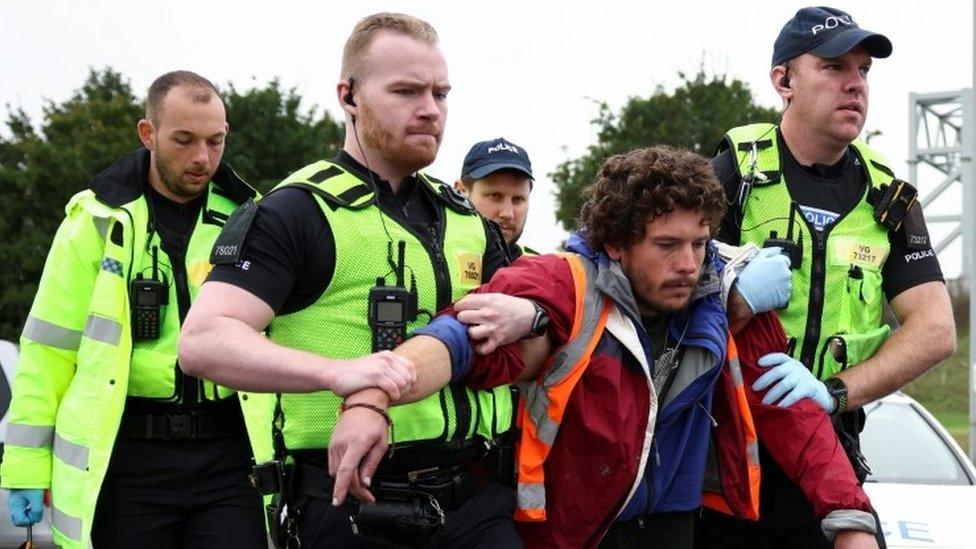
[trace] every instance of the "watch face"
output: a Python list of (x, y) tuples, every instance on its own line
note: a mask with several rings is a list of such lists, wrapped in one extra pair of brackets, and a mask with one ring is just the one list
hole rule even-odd
[(845, 383), (841, 380), (837, 378), (831, 378), (827, 380), (826, 379), (825, 384), (831, 394), (835, 396), (839, 396), (842, 395), (846, 397), (847, 393), (847, 387)]
[(532, 333), (536, 335), (541, 335), (545, 333), (549, 320), (546, 310), (536, 303), (534, 303), (535, 309), (535, 314), (532, 326)]
[(832, 414), (839, 414), (845, 412), (847, 407), (847, 400), (848, 392), (846, 384), (838, 378), (828, 378), (824, 383), (829, 393), (836, 401), (836, 408)]

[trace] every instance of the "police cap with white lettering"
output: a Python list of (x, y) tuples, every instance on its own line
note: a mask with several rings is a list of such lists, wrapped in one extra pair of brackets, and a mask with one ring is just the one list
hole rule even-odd
[(496, 139), (480, 142), (474, 145), (465, 156), (462, 168), (462, 178), (469, 177), (474, 180), (481, 179), (499, 170), (509, 169), (521, 172), (533, 179), (530, 159), (524, 148), (518, 146), (503, 138)]
[(834, 58), (842, 56), (859, 45), (863, 45), (871, 56), (877, 58), (887, 58), (892, 52), (892, 45), (889, 39), (883, 35), (860, 28), (850, 15), (838, 9), (827, 7), (806, 7), (797, 11), (794, 17), (785, 24), (775, 42), (772, 59), (772, 66), (776, 66), (805, 53), (809, 53), (824, 58)]

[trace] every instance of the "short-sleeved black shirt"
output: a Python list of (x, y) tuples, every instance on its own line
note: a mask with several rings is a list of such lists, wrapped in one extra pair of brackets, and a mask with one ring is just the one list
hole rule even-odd
[[(830, 166), (817, 165), (803, 166), (794, 157), (777, 131), (778, 146), (781, 153), (781, 170), (786, 180), (790, 194), (814, 230), (822, 230), (853, 209), (864, 194), (868, 182), (866, 170), (861, 164), (858, 154), (850, 147), (845, 155), (837, 164)], [(882, 287), (889, 301), (902, 292), (925, 282), (944, 280), (936, 254), (930, 245), (922, 247), (908, 246), (904, 225), (897, 231), (889, 232), (890, 253), (882, 269)], [(719, 240), (733, 244), (739, 244), (741, 232), (741, 207), (738, 203), (740, 180), (732, 149), (726, 149), (712, 159), (712, 166), (725, 190), (728, 208), (719, 232)], [(924, 219), (921, 223), (924, 230)]]
[[(310, 192), (299, 188), (285, 188), (271, 193), (260, 201), (257, 212), (244, 241), (241, 259), (235, 264), (216, 265), (207, 279), (232, 284), (250, 292), (265, 302), (279, 315), (298, 311), (315, 302), (330, 284), (336, 262), (335, 241), (329, 224)], [(333, 161), (342, 166), (365, 181), (373, 180), (378, 191), (378, 202), (382, 211), (402, 224), (415, 226), (424, 232), (442, 216), (438, 211), (445, 206), (423, 188), (424, 183), (414, 176), (407, 178), (395, 194), (389, 184), (342, 150)], [(483, 281), (487, 281), (496, 270), (508, 263), (508, 256), (499, 231), (486, 221), (484, 225), (487, 241), (483, 262)]]

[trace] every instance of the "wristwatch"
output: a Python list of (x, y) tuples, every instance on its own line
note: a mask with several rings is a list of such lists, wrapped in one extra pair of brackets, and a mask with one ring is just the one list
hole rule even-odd
[(542, 336), (546, 334), (549, 322), (549, 316), (545, 309), (536, 302), (532, 301), (533, 306), (535, 310), (530, 332), (521, 339), (525, 339)]
[(835, 409), (831, 415), (839, 415), (847, 410), (848, 396), (848, 389), (843, 380), (837, 377), (831, 377), (823, 382), (825, 385), (829, 394), (835, 399), (836, 405)]

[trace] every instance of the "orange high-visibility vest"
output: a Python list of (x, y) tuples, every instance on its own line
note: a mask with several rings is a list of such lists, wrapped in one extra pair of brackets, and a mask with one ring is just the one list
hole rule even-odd
[(518, 445), (516, 462), (518, 478), (515, 520), (531, 522), (545, 520), (545, 485), (544, 464), (556, 436), (572, 391), (585, 369), (591, 355), (605, 328), (612, 304), (609, 298), (595, 291), (587, 291), (587, 274), (579, 258), (566, 253), (563, 257), (568, 263), (573, 275), (575, 294), (574, 322), (568, 341), (547, 359), (542, 376), (535, 381), (521, 384), (518, 414), (518, 421), (521, 428), (521, 438)]
[[(547, 361), (540, 377), (533, 381), (520, 384), (521, 394), (517, 418), (521, 429), (521, 437), (516, 450), (516, 467), (518, 479), (515, 519), (524, 522), (546, 521), (546, 501), (544, 465), (557, 434), (572, 392), (588, 365), (592, 354), (604, 331), (614, 303), (595, 288), (581, 260), (575, 254), (560, 254), (568, 263), (573, 276), (575, 299), (574, 319), (569, 338)], [(732, 399), (740, 417), (739, 430), (745, 434), (743, 454), (748, 473), (748, 491), (746, 509), (739, 505), (733, 511), (722, 495), (721, 481), (703, 495), (703, 504), (720, 511), (746, 518), (757, 519), (759, 507), (759, 469), (756, 433), (746, 398), (736, 348), (729, 333), (726, 360), (735, 390)]]
[[(737, 463), (736, 466), (746, 466), (747, 472), (748, 486), (737, 487), (739, 492), (747, 490), (747, 494), (738, 498), (741, 502), (733, 509), (730, 505), (731, 498), (726, 493), (720, 477), (720, 471), (707, 471), (702, 502), (705, 507), (727, 514), (758, 521), (759, 511), (760, 467), (758, 452), (758, 440), (755, 427), (747, 399), (737, 350), (731, 334), (729, 334), (726, 355), (726, 360), (733, 387), (733, 394), (724, 396), (730, 399), (738, 418), (738, 434), (737, 449), (742, 449), (740, 458), (744, 455), (745, 463)], [(720, 379), (717, 391), (722, 390), (721, 384), (724, 380)]]

